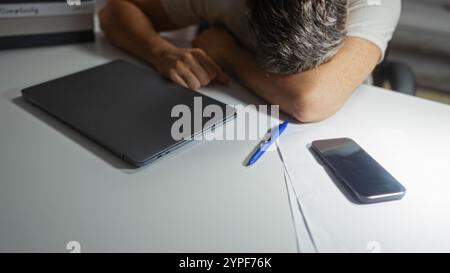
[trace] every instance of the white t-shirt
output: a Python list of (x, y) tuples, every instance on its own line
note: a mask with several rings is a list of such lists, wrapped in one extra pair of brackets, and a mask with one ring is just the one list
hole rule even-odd
[[(160, 0), (168, 15), (177, 26), (181, 27), (185, 27), (205, 21), (211, 24), (222, 24), (239, 39), (241, 43), (250, 47), (251, 43), (245, 12), (246, 7), (245, 0)], [(383, 60), (385, 51), (394, 31), (399, 19), (401, 8), (401, 0), (349, 0), (349, 16), (347, 20), (347, 36), (358, 37), (365, 39), (373, 43), (379, 47), (381, 51)]]

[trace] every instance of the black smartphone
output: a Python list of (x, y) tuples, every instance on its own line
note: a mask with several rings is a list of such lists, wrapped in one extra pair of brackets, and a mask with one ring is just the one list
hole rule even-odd
[(325, 164), (335, 175), (335, 176), (349, 188), (360, 202), (365, 204), (372, 203), (396, 200), (402, 199), (407, 190), (388, 172), (353, 140), (348, 138), (338, 138), (336, 139), (317, 140), (312, 143), (312, 149), (321, 159)]

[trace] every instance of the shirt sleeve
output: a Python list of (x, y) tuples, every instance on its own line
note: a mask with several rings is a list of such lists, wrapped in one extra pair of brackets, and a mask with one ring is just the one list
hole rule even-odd
[(162, 5), (165, 10), (167, 14), (174, 24), (180, 27), (185, 27), (200, 23), (205, 20), (206, 16), (205, 7), (205, 0), (160, 0)]
[(373, 43), (379, 47), (382, 52), (380, 62), (383, 60), (388, 43), (391, 39), (399, 20), (401, 9), (401, 0), (354, 0), (350, 1), (349, 10), (349, 14), (347, 26), (347, 36), (357, 37), (365, 39)]

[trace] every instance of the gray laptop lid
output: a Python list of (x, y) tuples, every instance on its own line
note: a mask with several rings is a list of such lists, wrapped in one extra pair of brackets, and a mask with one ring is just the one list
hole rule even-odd
[(234, 116), (235, 112), (233, 108), (206, 96), (179, 86), (167, 80), (149, 68), (140, 67), (121, 60), (118, 60), (22, 90), (23, 97), (110, 150), (122, 158), (136, 166), (144, 165), (186, 142), (185, 140), (174, 140), (171, 133), (173, 123), (180, 118), (171, 116), (171, 110), (177, 105), (187, 105), (191, 111), (192, 136), (201, 133), (203, 128), (194, 128), (194, 97), (201, 97), (203, 109), (209, 105), (218, 105), (227, 115), (212, 118), (202, 118), (202, 124), (207, 123), (217, 125)]

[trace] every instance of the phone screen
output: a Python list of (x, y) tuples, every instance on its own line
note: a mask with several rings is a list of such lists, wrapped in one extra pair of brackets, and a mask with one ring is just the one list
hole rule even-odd
[(335, 139), (320, 140), (312, 142), (312, 148), (333, 172), (337, 178), (346, 184), (361, 202), (366, 203), (370, 203), (402, 199), (406, 191), (406, 189), (389, 173), (353, 140), (348, 138), (340, 138)]

